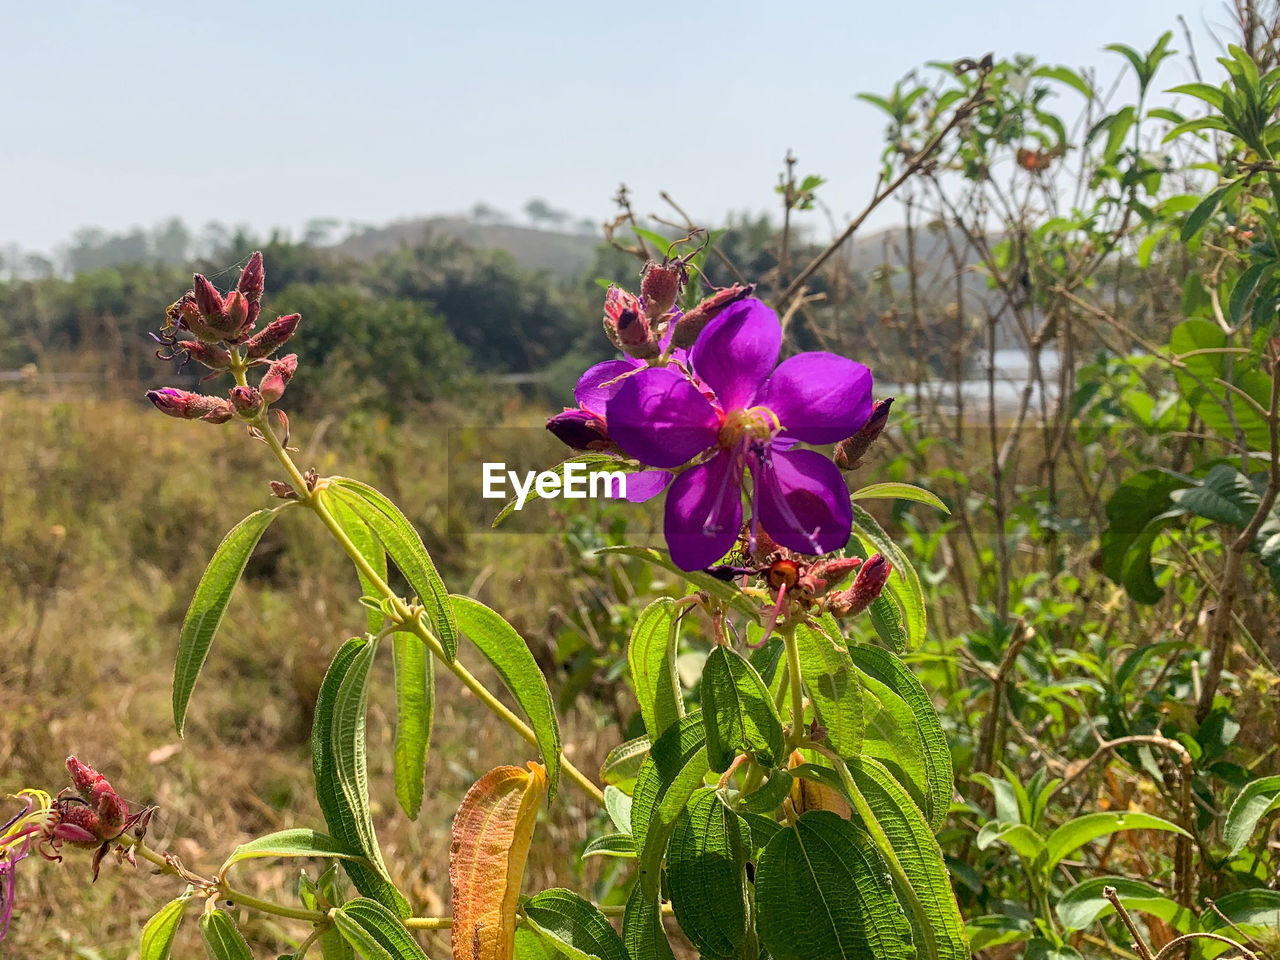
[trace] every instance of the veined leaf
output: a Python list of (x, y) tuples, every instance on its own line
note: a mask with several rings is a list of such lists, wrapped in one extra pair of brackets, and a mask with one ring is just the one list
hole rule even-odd
[(911, 795), (914, 802), (922, 811), (926, 808), (931, 784), (927, 781), (923, 744), (912, 712), (905, 702), (889, 687), (854, 667), (863, 688), (863, 700), (866, 723), (862, 754), (879, 760)]
[(616, 554), (636, 557), (670, 572), (711, 595), (726, 602), (755, 621), (759, 620), (758, 606), (735, 585), (721, 580), (702, 571), (685, 571), (676, 566), (667, 552), (651, 548), (625, 545), (600, 548), (596, 553), (605, 555)]
[[(1272, 935), (1280, 928), (1280, 891), (1256, 888), (1236, 891), (1221, 897), (1216, 901), (1217, 911), (1206, 911), (1200, 919), (1203, 927), (1206, 931), (1222, 933), (1235, 939), (1242, 932), (1245, 936), (1257, 938)], [(1201, 953), (1210, 960), (1230, 950), (1228, 945), (1202, 940)], [(1225, 917), (1225, 921), (1217, 915), (1219, 911)]]
[(569, 890), (556, 888), (541, 892), (526, 902), (524, 912), (528, 924), (554, 954), (572, 960), (630, 960), (621, 940), (608, 920), (594, 905)]
[(1086, 930), (1097, 921), (1115, 913), (1114, 906), (1102, 895), (1105, 887), (1115, 887), (1125, 908), (1155, 916), (1171, 925), (1180, 932), (1190, 931), (1194, 917), (1189, 910), (1175, 902), (1147, 883), (1125, 877), (1108, 876), (1089, 878), (1066, 891), (1058, 901), (1056, 911), (1064, 927), (1069, 930)]
[(434, 660), (419, 636), (407, 633), (394, 633), (393, 638), (393, 655), (395, 671), (396, 719), (394, 750), (394, 775), (396, 796), (402, 808), (411, 820), (416, 820), (420, 809), (424, 790), (424, 771), (431, 733), (434, 704)]
[(676, 665), (679, 631), (679, 624), (675, 612), (675, 600), (665, 597), (648, 605), (641, 613), (631, 633), (628, 648), (628, 658), (634, 687), (649, 738), (655, 741), (685, 713)]
[(306, 828), (291, 828), (254, 839), (237, 847), (223, 864), (219, 872), (220, 877), (224, 876), (232, 866), (245, 860), (260, 858), (333, 858), (351, 860), (363, 860), (360, 855), (352, 852), (347, 845), (324, 834)]
[(795, 781), (786, 770), (775, 770), (770, 773), (769, 780), (753, 792), (742, 797), (741, 809), (746, 812), (760, 814), (770, 814), (777, 810), (790, 793)]
[(143, 929), (140, 938), (139, 960), (169, 960), (176, 933), (183, 919), (190, 896), (188, 892), (164, 905), (148, 920)]
[(1129, 830), (1154, 830), (1172, 832), (1184, 837), (1191, 837), (1182, 827), (1161, 818), (1141, 812), (1098, 812), (1073, 819), (1054, 830), (1046, 840), (1047, 865), (1050, 869), (1072, 852), (1085, 844), (1114, 833)]
[(850, 656), (844, 644), (837, 644), (826, 632), (802, 623), (796, 626), (795, 639), (798, 650), (803, 683), (820, 723), (827, 728), (827, 740), (842, 757), (857, 757), (862, 751), (865, 721), (861, 686)]
[(898, 482), (881, 482), (862, 487), (851, 494), (851, 499), (855, 501), (869, 499), (902, 499), (926, 504), (934, 507), (949, 515), (951, 511), (938, 496), (923, 488), (910, 484)]
[(1248, 783), (1233, 802), (1225, 821), (1223, 832), (1230, 856), (1235, 857), (1245, 848), (1261, 819), (1268, 814), (1280, 809), (1280, 776), (1268, 776)]
[(619, 831), (630, 834), (631, 828), (631, 812), (633, 804), (631, 796), (612, 785), (607, 785), (604, 790), (604, 800), (607, 812), (614, 825)]
[(828, 811), (815, 811), (802, 814), (791, 828), (780, 830), (769, 842), (760, 857), (755, 879), (760, 941), (775, 960), (814, 960), (818, 958), (842, 958), (846, 960), (905, 960), (913, 955), (908, 928), (885, 873), (885, 866), (869, 840), (849, 822)]
[[(326, 912), (331, 907), (342, 903), (347, 899), (345, 892), (339, 889), (341, 881), (337, 871), (337, 863), (333, 863), (314, 881), (305, 871), (300, 871), (297, 884), (297, 896), (306, 909)], [(335, 927), (330, 926), (319, 935), (317, 942), (322, 960), (354, 960), (355, 955), (350, 945)]]
[(364, 738), (365, 706), (369, 673), (375, 646), (365, 638), (352, 638), (339, 649), (326, 674), (317, 699), (312, 739), (313, 767), (317, 798), (332, 837), (354, 852), (362, 854), (367, 861), (343, 861), (344, 868), (360, 892), (384, 904), (400, 916), (409, 916), (410, 906), (391, 881), (377, 844), (368, 804)]
[(878, 680), (901, 698), (912, 712), (924, 751), (923, 757), (928, 785), (924, 813), (934, 831), (941, 829), (946, 817), (954, 790), (954, 778), (951, 754), (947, 739), (928, 693), (902, 661), (891, 653), (869, 644), (850, 644), (848, 652), (855, 666), (865, 674)]
[(747, 853), (738, 816), (728, 808), (715, 788), (700, 788), (694, 792), (676, 822), (667, 856), (667, 883), (673, 908), (681, 929), (705, 957), (737, 957), (755, 952), (745, 945), (755, 937), (750, 918), (746, 867)]
[(660, 904), (656, 897), (647, 897), (642, 889), (641, 884), (636, 882), (626, 904), (623, 923), (623, 935), (625, 948), (634, 960), (675, 960), (662, 923)]
[(770, 768), (781, 763), (785, 749), (783, 728), (767, 686), (751, 665), (736, 652), (726, 647), (716, 646), (709, 655), (703, 669), (701, 691), (708, 759), (712, 770), (721, 773), (726, 771), (736, 756), (744, 750), (750, 751), (761, 764)]
[(279, 506), (254, 512), (234, 527), (220, 543), (202, 576), (186, 614), (180, 636), (176, 660), (172, 694), (174, 720), (178, 735), (182, 736), (190, 697), (206, 659), (214, 637), (223, 619), (231, 594), (242, 575), (251, 554), (267, 528), (279, 512), (292, 504), (286, 503)]
[(459, 627), (493, 666), (530, 721), (547, 772), (549, 784), (548, 801), (554, 798), (557, 791), (561, 765), (561, 740), (552, 698), (545, 679), (525, 641), (505, 619), (485, 605), (465, 596), (453, 595), (450, 599)]
[(397, 917), (379, 902), (364, 898), (358, 898), (345, 903), (333, 913), (334, 924), (344, 938), (364, 960), (427, 960), (426, 955)]
[(539, 807), (548, 791), (548, 778), (542, 765), (529, 761), (527, 770), (512, 766), (497, 767), (472, 785), (460, 806), (453, 824), (449, 871), (452, 888), (452, 941), (454, 957), (470, 960), (513, 960), (517, 901)]
[(910, 647), (919, 646), (925, 639), (927, 623), (923, 588), (913, 565), (898, 545), (880, 526), (873, 517), (855, 503), (852, 507), (854, 532), (868, 550), (878, 551), (889, 560), (893, 568), (885, 589), (896, 601), (901, 609)]
[(593, 856), (605, 856), (628, 859), (635, 859), (636, 855), (634, 840), (629, 832), (610, 834), (595, 838), (589, 842), (581, 855), (582, 859)]
[[(353, 509), (340, 496), (333, 496), (329, 488), (319, 490), (319, 495), (325, 506), (362, 556), (385, 583), (387, 579), (387, 566), (386, 553), (375, 535)], [(381, 631), (385, 618), (379, 610), (369, 608), (367, 614), (368, 631), (375, 635)], [(356, 571), (364, 596), (380, 597), (380, 592), (371, 579), (357, 567)]]
[(253, 960), (252, 954), (248, 945), (237, 929), (231, 917), (220, 908), (201, 915), (200, 930), (206, 953), (210, 960)]
[(351, 479), (335, 477), (330, 479), (329, 490), (342, 499), (371, 530), (414, 591), (426, 611), (436, 635), (451, 662), (456, 655), (457, 643), (457, 628), (448, 599), (448, 593), (419, 535), (398, 507), (373, 487)]
[(644, 759), (648, 754), (651, 744), (648, 736), (642, 736), (623, 743), (612, 749), (607, 755), (601, 767), (600, 778), (603, 782), (617, 786), (625, 791), (626, 786), (633, 785)]

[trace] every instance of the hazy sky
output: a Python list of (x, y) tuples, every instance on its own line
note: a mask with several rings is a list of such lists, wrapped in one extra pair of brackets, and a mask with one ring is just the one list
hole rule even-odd
[[(1216, 56), (1205, 27), (1228, 20), (1219, 0), (921, 0), (772, 3), (436, 2), (148, 2), (22, 3), (0, 0), (4, 129), (0, 141), (0, 241), (47, 251), (84, 224), (120, 230), (177, 215), (196, 227), (210, 220), (295, 229), (312, 216), (377, 223), (420, 214), (466, 211), (479, 200), (514, 214), (534, 195), (579, 217), (606, 218), (619, 181), (629, 184), (641, 212), (659, 209), (658, 190), (667, 188), (696, 216), (715, 220), (732, 210), (766, 208), (786, 149), (799, 156), (801, 172), (818, 172), (833, 181), (822, 192), (838, 215), (860, 208), (873, 186), (883, 123), (876, 109), (853, 98), (856, 91), (886, 91), (901, 74), (927, 60), (1029, 51), (1045, 62), (1102, 66), (1108, 78), (1121, 62), (1102, 45), (1119, 40), (1146, 49), (1163, 29), (1175, 29), (1175, 48), (1186, 51), (1176, 13), (1187, 16), (1203, 64)], [(1184, 58), (1164, 67), (1164, 87), (1190, 78)]]

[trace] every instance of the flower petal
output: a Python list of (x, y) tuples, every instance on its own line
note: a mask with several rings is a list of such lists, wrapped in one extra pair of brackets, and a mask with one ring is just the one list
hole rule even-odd
[(650, 470), (627, 474), (626, 478), (625, 499), (634, 503), (644, 503), (662, 493), (671, 483), (673, 476), (671, 472), (664, 470)]
[(868, 367), (847, 358), (824, 352), (807, 352), (788, 358), (777, 367), (757, 402), (772, 410), (785, 429), (785, 434), (807, 443), (821, 444), (838, 442), (856, 433), (869, 419), (872, 409), (872, 375)]
[(703, 569), (721, 558), (732, 548), (741, 528), (743, 516), (741, 491), (742, 469), (732, 452), (724, 449), (709, 461), (680, 473), (671, 484), (667, 497), (664, 520), (664, 534), (673, 562), (683, 570)]
[(677, 467), (716, 444), (721, 420), (708, 400), (686, 379), (671, 369), (654, 367), (624, 379), (620, 391), (607, 403), (606, 416), (609, 436), (630, 456), (647, 465), (664, 468)]
[(852, 511), (849, 494), (841, 473), (830, 460), (818, 452), (804, 449), (782, 450), (774, 448), (761, 459), (752, 461), (751, 468), (756, 474), (755, 508), (758, 520), (770, 537), (782, 546), (801, 553), (820, 554), (842, 549), (849, 540), (852, 524)]
[(773, 310), (758, 299), (746, 299), (732, 305), (719, 314), (701, 333), (690, 352), (691, 364), (696, 375), (713, 390), (725, 411), (747, 407), (776, 364), (781, 344), (781, 326)]
[(637, 370), (636, 364), (623, 360), (614, 360), (596, 364), (584, 372), (575, 386), (574, 395), (579, 406), (603, 417), (607, 401), (619, 391), (625, 381), (617, 378)]

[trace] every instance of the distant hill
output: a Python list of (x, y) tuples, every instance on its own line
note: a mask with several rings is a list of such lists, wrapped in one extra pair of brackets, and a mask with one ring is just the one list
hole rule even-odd
[(397, 221), (382, 227), (369, 228), (334, 245), (334, 251), (363, 260), (419, 243), (426, 233), (454, 237), (480, 249), (502, 249), (510, 253), (520, 267), (533, 270), (544, 270), (566, 278), (579, 278), (592, 261), (597, 245), (602, 241), (598, 235), (577, 234), (530, 228), (507, 223), (481, 223), (461, 217), (431, 217)]

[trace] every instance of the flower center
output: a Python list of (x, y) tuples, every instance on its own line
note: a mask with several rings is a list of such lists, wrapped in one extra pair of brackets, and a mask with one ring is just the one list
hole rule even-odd
[(728, 411), (719, 430), (718, 443), (723, 448), (733, 448), (743, 441), (767, 441), (780, 431), (781, 425), (776, 415), (769, 408), (762, 406)]

